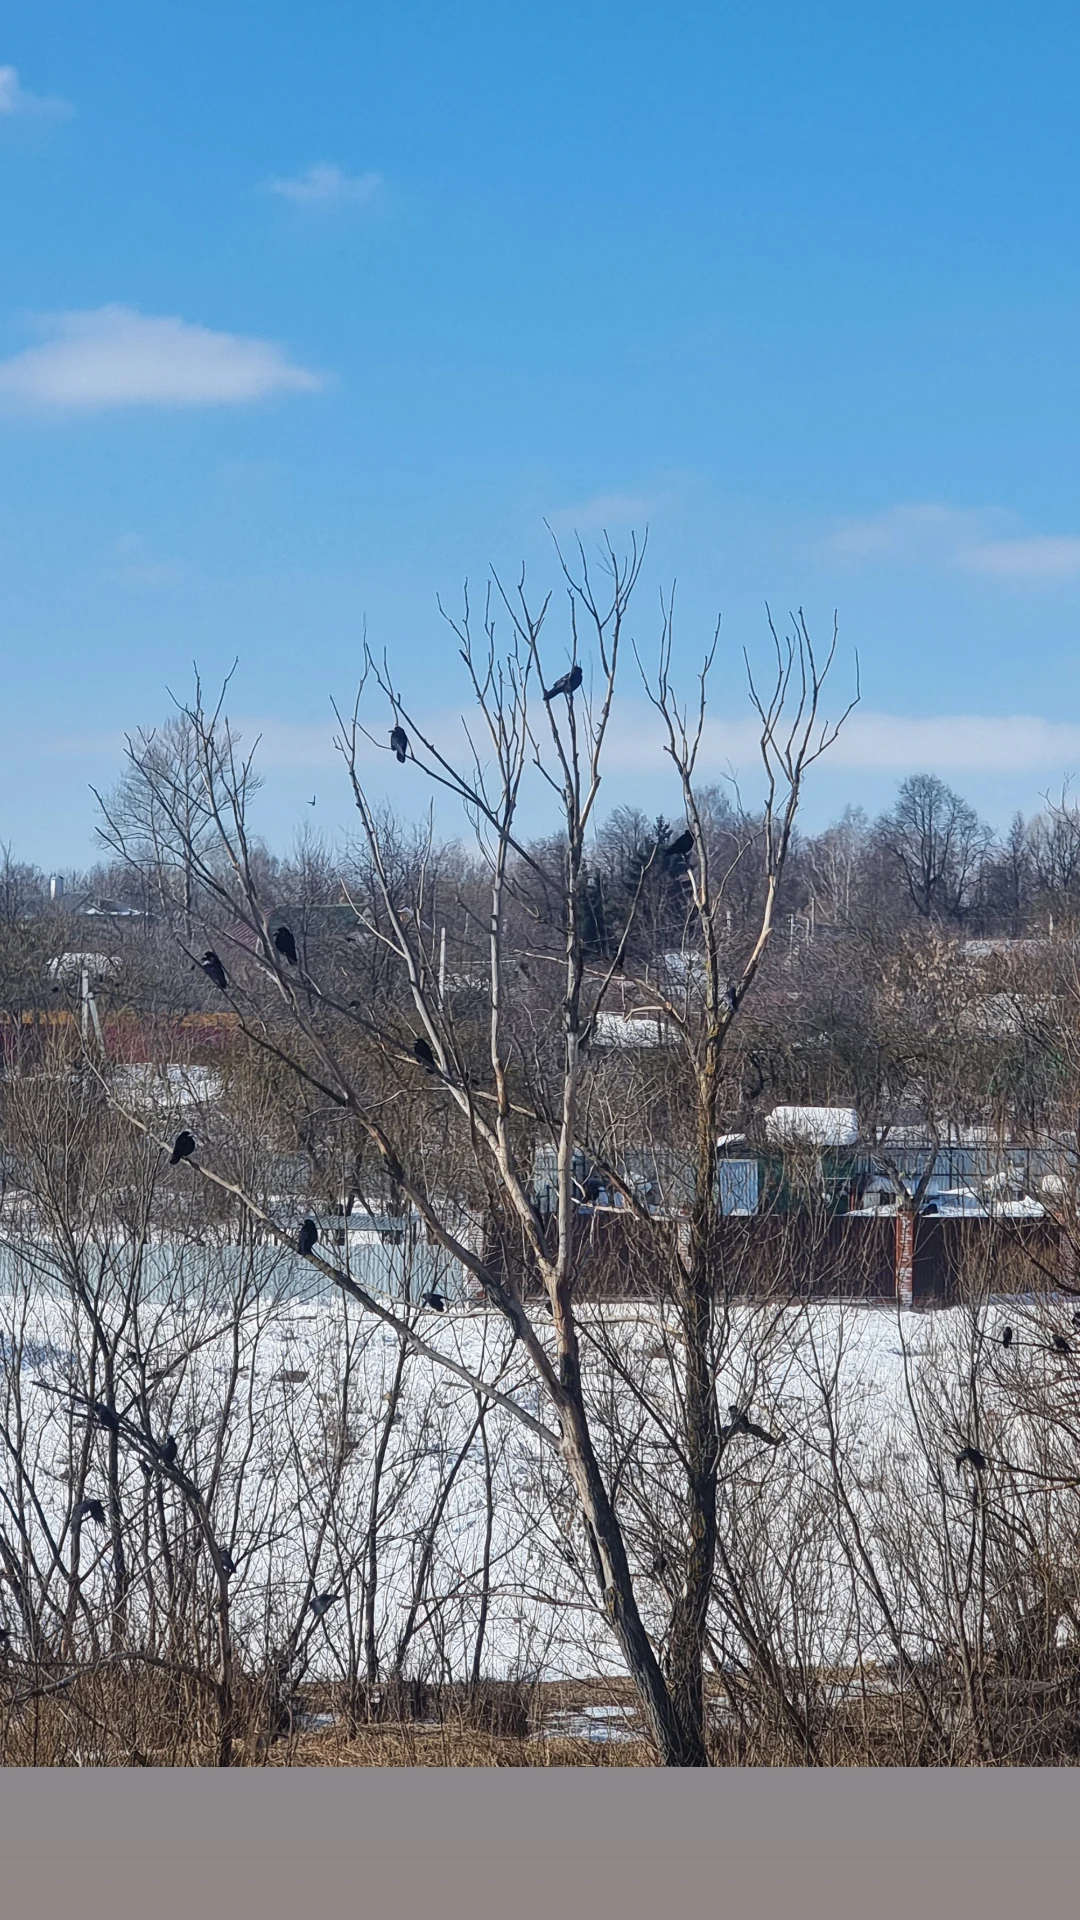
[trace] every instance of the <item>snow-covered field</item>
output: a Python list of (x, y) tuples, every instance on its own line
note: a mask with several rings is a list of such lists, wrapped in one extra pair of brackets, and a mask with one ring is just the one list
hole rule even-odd
[[(403, 1669), (436, 1679), (468, 1677), (487, 1595), (480, 1668), (486, 1676), (556, 1679), (620, 1673), (620, 1658), (603, 1617), (557, 1453), (502, 1408), (481, 1409), (471, 1388), (428, 1358), (412, 1353), (399, 1380), (399, 1410), (386, 1431), (401, 1353), (397, 1337), (332, 1294), (303, 1300), (269, 1283), (235, 1306), (200, 1287), (155, 1285), (133, 1310), (116, 1267), (102, 1281), (95, 1311), (117, 1358), (115, 1405), (137, 1425), (177, 1437), (179, 1460), (209, 1502), (216, 1537), (233, 1557), (233, 1631), (252, 1663), (299, 1641), (311, 1675), (362, 1671), (365, 1601), (372, 1611), (383, 1672), (407, 1642)], [(894, 1656), (898, 1634), (909, 1653), (940, 1643), (972, 1600), (962, 1574), (972, 1539), (996, 1504), (1023, 1512), (1040, 1552), (1074, 1553), (1077, 1496), (1059, 1477), (1038, 1420), (1048, 1395), (1072, 1393), (1071, 1359), (1049, 1351), (1045, 1305), (1013, 1302), (923, 1315), (849, 1304), (733, 1306), (719, 1374), (719, 1402), (742, 1406), (782, 1444), (735, 1437), (724, 1452), (721, 1533), (743, 1605), (788, 1656), (821, 1669)], [(91, 1315), (36, 1261), (8, 1261), (0, 1294), (3, 1526), (44, 1613), (63, 1609), (71, 1585), (74, 1500), (105, 1497), (106, 1433), (88, 1424), (86, 1401), (101, 1393), (100, 1355), (91, 1381)], [(659, 1638), (679, 1558), (677, 1452), (667, 1432), (674, 1390), (660, 1310), (639, 1303), (590, 1309), (581, 1318), (601, 1455), (614, 1473), (646, 1616)], [(208, 1606), (210, 1565), (177, 1490), (142, 1469), (137, 1450), (122, 1445), (120, 1494), (133, 1616), (149, 1640), (158, 1635), (167, 1562), (191, 1570)], [(495, 1317), (462, 1305), (418, 1316), (425, 1340), (543, 1420), (546, 1410), (526, 1365)], [(83, 1521), (77, 1570), (89, 1620), (105, 1621), (112, 1564), (108, 1529)], [(746, 1645), (720, 1580), (713, 1640), (719, 1661), (742, 1659)], [(954, 1466), (958, 1450), (977, 1439), (989, 1462), (984, 1473)], [(10, 1584), (0, 1586), (2, 1622), (16, 1637), (22, 1629)], [(374, 1463), (384, 1443), (374, 1538), (370, 1552)], [(309, 1605), (316, 1594), (336, 1596), (318, 1618)], [(1006, 1319), (1018, 1330), (1008, 1350), (999, 1338)]]

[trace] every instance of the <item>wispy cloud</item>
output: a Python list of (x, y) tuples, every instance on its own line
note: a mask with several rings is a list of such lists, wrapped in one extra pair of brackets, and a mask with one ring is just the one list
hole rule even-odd
[(302, 207), (321, 208), (344, 204), (369, 205), (378, 197), (383, 185), (383, 177), (377, 171), (351, 176), (335, 163), (322, 162), (311, 166), (299, 176), (273, 179), (265, 183), (265, 190)]
[[(856, 709), (845, 725), (825, 764), (832, 772), (905, 774), (920, 770), (945, 774), (1041, 772), (1055, 776), (1080, 766), (1080, 724), (1047, 720), (1039, 716), (959, 714), (910, 716)], [(728, 720), (717, 718), (706, 721), (699, 764), (700, 771), (715, 777), (743, 773), (751, 786), (757, 773), (759, 728), (751, 717)], [(653, 715), (629, 702), (617, 715), (609, 744), (609, 770), (659, 772), (665, 763), (664, 741)]]
[(0, 399), (36, 410), (88, 412), (137, 405), (176, 408), (252, 403), (282, 392), (314, 392), (324, 384), (321, 376), (290, 361), (278, 344), (257, 338), (217, 331), (173, 317), (150, 317), (125, 306), (111, 305), (99, 309), (42, 316), (37, 325), (44, 341), (0, 362)]
[(673, 495), (613, 492), (596, 495), (574, 505), (557, 509), (548, 515), (549, 523), (556, 532), (600, 532), (615, 528), (622, 529), (633, 528), (640, 533), (648, 522), (676, 507), (678, 503)]
[(0, 117), (19, 115), (68, 115), (74, 111), (69, 103), (56, 97), (40, 96), (23, 88), (20, 84), (17, 69), (10, 65), (1, 65), (0, 70)]
[(960, 509), (938, 501), (895, 505), (878, 514), (841, 523), (830, 534), (827, 547), (833, 557), (851, 564), (879, 562), (899, 566), (937, 566), (1019, 582), (1051, 582), (1080, 578), (1080, 537), (1019, 533), (1016, 516), (1001, 509)]

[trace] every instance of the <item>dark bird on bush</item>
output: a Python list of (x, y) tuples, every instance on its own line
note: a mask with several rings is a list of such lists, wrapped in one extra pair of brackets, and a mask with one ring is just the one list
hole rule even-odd
[(339, 1596), (337, 1592), (325, 1592), (314, 1597), (310, 1604), (310, 1610), (316, 1619), (322, 1618)]
[(423, 1304), (440, 1313), (445, 1310), (445, 1298), (438, 1292), (433, 1290), (425, 1293), (422, 1297)]
[(164, 1441), (157, 1446), (157, 1451), (162, 1461), (167, 1465), (172, 1466), (176, 1462), (178, 1450), (178, 1444), (175, 1436), (169, 1434)]
[(729, 1406), (730, 1424), (721, 1431), (725, 1440), (742, 1435), (755, 1438), (775, 1447), (781, 1445), (781, 1439), (749, 1420), (747, 1412), (735, 1406)]
[(1053, 1333), (1051, 1342), (1053, 1350), (1060, 1355), (1067, 1356), (1072, 1353), (1072, 1346), (1069, 1340), (1063, 1335), (1059, 1333)]
[(432, 1073), (437, 1072), (437, 1063), (431, 1046), (423, 1036), (417, 1036), (414, 1040), (412, 1050), (415, 1058), (418, 1062), (427, 1072)]
[(390, 746), (400, 764), (404, 764), (409, 750), (409, 741), (404, 729), (398, 723), (392, 730), (390, 736)]
[(273, 935), (273, 943), (276, 950), (283, 955), (287, 962), (292, 965), (297, 965), (298, 955), (294, 937), (288, 926), (280, 925)]
[(112, 1408), (100, 1401), (94, 1401), (93, 1406), (93, 1414), (98, 1424), (110, 1432), (119, 1433), (120, 1429), (119, 1417)]
[(560, 694), (572, 696), (582, 684), (583, 673), (580, 664), (575, 663), (572, 668), (547, 690), (543, 694), (544, 702), (549, 702)]
[(1007, 1348), (1011, 1346), (1014, 1337), (1013, 1328), (1007, 1325), (1003, 1330), (1001, 1338), (1003, 1347)]
[(967, 1445), (956, 1455), (955, 1464), (957, 1473), (964, 1464), (969, 1464), (977, 1472), (984, 1472), (988, 1465), (987, 1458), (980, 1449), (972, 1445)]
[(92, 1520), (95, 1524), (104, 1525), (106, 1520), (105, 1512), (102, 1502), (93, 1498), (87, 1498), (78, 1502), (72, 1512), (72, 1520), (79, 1524), (86, 1519)]
[(225, 969), (218, 955), (212, 950), (208, 950), (198, 964), (213, 984), (223, 992), (228, 990), (229, 982)]
[(196, 1142), (194, 1137), (188, 1130), (182, 1130), (176, 1137), (168, 1165), (173, 1166), (190, 1157), (196, 1151)]
[(680, 835), (663, 850), (663, 859), (666, 864), (673, 864), (687, 859), (693, 851), (694, 845), (694, 836), (690, 830), (686, 830)]
[(306, 1218), (300, 1228), (297, 1241), (298, 1252), (303, 1256), (309, 1255), (313, 1249), (318, 1239), (318, 1230), (314, 1221), (310, 1218)]

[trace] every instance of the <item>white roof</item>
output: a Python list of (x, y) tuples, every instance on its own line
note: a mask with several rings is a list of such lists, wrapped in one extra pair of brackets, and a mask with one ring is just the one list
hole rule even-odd
[(766, 1139), (775, 1144), (801, 1144), (823, 1147), (852, 1146), (859, 1139), (859, 1125), (856, 1110), (849, 1108), (794, 1106), (777, 1106), (765, 1120)]

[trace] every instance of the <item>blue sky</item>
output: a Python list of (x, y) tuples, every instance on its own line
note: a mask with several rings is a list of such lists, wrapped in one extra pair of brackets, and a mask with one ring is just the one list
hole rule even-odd
[[(350, 697), (366, 625), (423, 712), (452, 721), (461, 683), (434, 598), (526, 561), (538, 588), (553, 578), (544, 519), (591, 542), (650, 525), (650, 556), (633, 626), (648, 651), (662, 582), (679, 576), (679, 662), (688, 673), (719, 611), (726, 640), (710, 748), (716, 768), (750, 765), (739, 650), (761, 646), (766, 600), (778, 615), (799, 604), (819, 635), (839, 612), (842, 648), (860, 652), (864, 708), (808, 802), (813, 823), (851, 799), (876, 809), (905, 770), (940, 770), (1000, 823), (1080, 767), (1080, 377), (1079, 14), (1063, 4), (667, 4), (378, 4), (7, 0), (0, 43), (0, 840), (47, 865), (85, 862), (94, 847), (88, 786), (115, 778), (123, 730), (160, 719), (196, 661), (209, 681), (240, 656), (231, 710), (266, 736), (263, 825), (279, 844), (305, 819), (333, 832), (348, 822), (347, 796), (330, 754), (329, 696)], [(658, 807), (671, 800), (628, 697), (607, 793)]]

